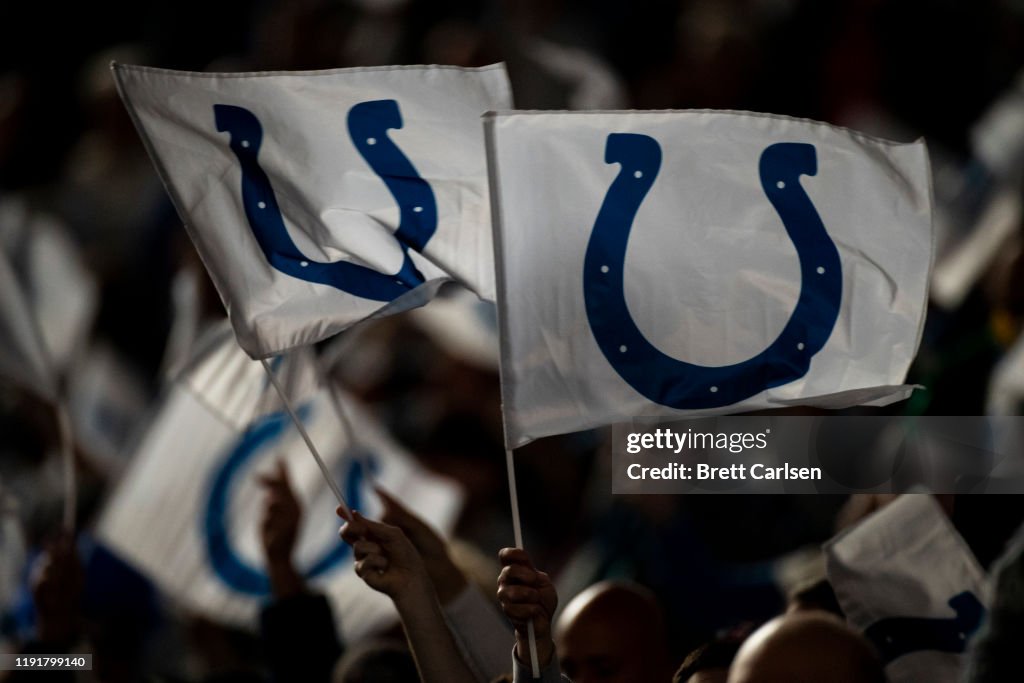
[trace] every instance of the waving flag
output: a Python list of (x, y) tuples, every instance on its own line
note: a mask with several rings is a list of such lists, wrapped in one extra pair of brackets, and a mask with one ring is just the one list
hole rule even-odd
[(4, 252), (0, 251), (0, 379), (11, 382), (48, 400), (55, 400), (57, 395), (57, 379), (56, 372), (46, 352), (42, 335), (16, 275)]
[[(225, 326), (200, 342), (195, 361), (169, 389), (159, 413), (139, 444), (130, 467), (103, 512), (98, 527), (98, 537), (118, 555), (154, 579), (162, 589), (185, 606), (211, 618), (243, 628), (254, 627), (259, 604), (271, 594), (258, 533), (264, 495), (255, 477), (272, 469), (275, 458), (283, 457), (305, 514), (296, 550), (296, 566), (332, 600), (344, 637), (355, 638), (390, 624), (397, 618), (389, 599), (367, 587), (352, 570), (351, 549), (337, 537), (340, 520), (334, 515), (336, 501), (271, 388), (259, 362), (248, 359)], [(350, 398), (332, 389), (318, 386), (309, 354), (294, 352), (275, 369), (350, 505), (372, 517), (383, 509), (371, 486), (377, 485), (396, 495), (437, 529), (451, 530), (462, 496), (454, 485), (429, 473), (396, 446)]]
[(52, 216), (30, 209), (27, 201), (20, 197), (0, 199), (0, 248), (14, 267), (25, 298), (42, 338), (42, 346), (56, 373), (64, 374), (71, 370), (75, 360), (79, 358), (86, 343), (99, 302), (99, 288), (94, 276), (87, 267), (66, 226)]
[(486, 167), (479, 117), (486, 110), (511, 106), (509, 84), (502, 64), (474, 70), (437, 66), (345, 69), (314, 72), (229, 74), (180, 72), (114, 64), (112, 68), (122, 96), (158, 170), (229, 311), (240, 344), (252, 357), (266, 357), (290, 348), (319, 341), (364, 318), (387, 314), (424, 304), (444, 281), (457, 278), (484, 298), (494, 299), (494, 278)]
[(497, 245), (504, 402), (510, 447), (541, 436), (583, 429), (635, 416), (715, 414), (802, 404), (837, 407), (905, 398), (912, 389), (901, 385), (920, 339), (932, 248), (930, 174), (924, 144), (894, 144), (823, 124), (774, 116), (724, 112), (534, 113), (489, 114), (485, 121)]
[(891, 683), (956, 683), (962, 680), (961, 669), (966, 664), (968, 644), (984, 620), (988, 599), (986, 574), (935, 499), (929, 495), (913, 494), (902, 496), (826, 544), (828, 578), (850, 624), (863, 631), (879, 651)]

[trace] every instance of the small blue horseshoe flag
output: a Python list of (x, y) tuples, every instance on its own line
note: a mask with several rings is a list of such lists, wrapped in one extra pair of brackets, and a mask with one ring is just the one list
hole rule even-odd
[[(269, 583), (258, 535), (265, 497), (256, 475), (273, 471), (275, 458), (283, 458), (304, 513), (295, 555), (298, 569), (333, 601), (335, 613), (359, 617), (340, 620), (345, 640), (357, 639), (394, 620), (395, 614), (388, 598), (369, 589), (353, 572), (351, 550), (338, 537), (340, 522), (334, 512), (337, 503), (272, 388), (260, 363), (250, 359), (239, 347), (227, 324), (208, 332), (178, 379), (171, 385), (158, 412), (133, 454), (130, 467), (102, 513), (97, 532), (104, 544), (149, 577), (182, 606), (238, 627), (253, 628), (259, 607), (268, 596)], [(458, 516), (462, 495), (455, 485), (426, 471), (390, 438), (352, 398), (336, 389), (319, 385), (310, 350), (302, 348), (271, 364), (295, 403), (297, 411), (350, 505), (373, 517), (381, 510), (373, 485), (391, 491), (435, 527), (448, 534)]]
[(836, 408), (868, 403), (882, 404), (907, 397), (913, 388), (902, 385), (922, 330), (932, 247), (930, 169), (924, 143), (896, 144), (820, 123), (768, 115), (706, 112), (544, 113), (487, 114), (485, 129), (497, 244), (504, 400), (509, 445), (634, 417), (724, 413), (796, 405)]
[(448, 67), (393, 67), (237, 74), (183, 72), (114, 64), (112, 68), (119, 92), (156, 167), (229, 312), (239, 343), (254, 359), (267, 357), (291, 348), (320, 341), (365, 318), (399, 312), (426, 303), (445, 280), (457, 280), (488, 301), (495, 298), (494, 268), (485, 156), (479, 118), (484, 111), (511, 107), (510, 87), (503, 64), (475, 69)]
[(903, 495), (825, 544), (827, 576), (849, 623), (874, 643), (885, 665), (891, 683), (915, 683), (919, 681), (958, 683), (964, 679), (969, 647), (986, 618), (990, 596), (988, 576), (934, 497), (929, 495)]

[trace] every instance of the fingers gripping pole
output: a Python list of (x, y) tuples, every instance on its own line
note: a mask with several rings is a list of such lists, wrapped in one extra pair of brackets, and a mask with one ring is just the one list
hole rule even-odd
[[(513, 453), (513, 449), (506, 449), (506, 459), (514, 536), (514, 541), (517, 548), (523, 549), (523, 542), (515, 473)], [(532, 620), (528, 625), (528, 637), (532, 674), (534, 679), (540, 679), (540, 671), (535, 632)]]
[(351, 511), (340, 490), (322, 459), (301, 421), (298, 417), (278, 380), (266, 360), (260, 360), (269, 379), (282, 401), (287, 412), (303, 439), (308, 449), (315, 460), (326, 482), (335, 496), (345, 515), (346, 519), (351, 519)]

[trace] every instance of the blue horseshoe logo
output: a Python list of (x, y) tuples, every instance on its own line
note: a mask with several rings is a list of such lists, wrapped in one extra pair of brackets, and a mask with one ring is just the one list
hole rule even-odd
[(378, 301), (390, 301), (423, 283), (425, 279), (412, 262), (407, 249), (422, 251), (437, 229), (437, 207), (432, 189), (388, 135), (388, 130), (402, 128), (403, 123), (396, 100), (379, 100), (359, 103), (350, 109), (347, 120), (350, 137), (368, 165), (382, 179), (400, 208), (400, 224), (394, 236), (403, 252), (403, 262), (397, 274), (387, 274), (350, 262), (316, 262), (306, 257), (292, 240), (286, 228), (272, 185), (257, 160), (263, 137), (263, 129), (257, 117), (244, 107), (221, 104), (214, 105), (216, 130), (230, 134), (230, 148), (238, 160), (242, 170), (242, 200), (248, 223), (266, 259), (274, 268), (295, 278), (330, 286), (360, 297)]
[(728, 406), (770, 388), (789, 383), (807, 374), (812, 357), (826, 344), (838, 316), (843, 289), (840, 256), (810, 200), (798, 181), (801, 174), (816, 175), (817, 163), (814, 145), (799, 143), (775, 143), (761, 153), (759, 169), (762, 188), (775, 209), (798, 253), (801, 272), (801, 291), (795, 309), (780, 335), (764, 351), (740, 363), (722, 366), (702, 366), (673, 358), (661, 352), (644, 337), (628, 311), (624, 291), (624, 268), (627, 243), (636, 213), (656, 178), (661, 164), (661, 147), (652, 137), (638, 134), (612, 134), (607, 137), (605, 162), (622, 165), (604, 200), (590, 236), (584, 262), (583, 287), (588, 323), (604, 356), (620, 376), (637, 391), (654, 402), (682, 410)]
[[(263, 568), (254, 566), (242, 559), (232, 545), (227, 525), (227, 513), (233, 480), (245, 463), (258, 453), (276, 443), (290, 424), (290, 420), (285, 413), (272, 413), (256, 422), (232, 450), (214, 477), (207, 502), (203, 523), (205, 544), (209, 561), (216, 575), (227, 585), (239, 592), (256, 596), (264, 596), (270, 593), (269, 579)], [(362, 508), (362, 488), (366, 475), (362, 457), (350, 457), (345, 479), (345, 499), (356, 509)], [(350, 546), (337, 540), (302, 573), (311, 579), (339, 565), (350, 555)], [(309, 406), (301, 406), (298, 411), (300, 419), (306, 420), (310, 412)], [(372, 470), (376, 462), (372, 458), (366, 458)]]
[(966, 591), (954, 596), (947, 602), (957, 616), (950, 618), (891, 617), (879, 620), (866, 629), (864, 634), (878, 649), (884, 665), (906, 654), (919, 651), (935, 651), (951, 653), (962, 653), (966, 651), (968, 639), (980, 626), (986, 611), (979, 599), (972, 592)]

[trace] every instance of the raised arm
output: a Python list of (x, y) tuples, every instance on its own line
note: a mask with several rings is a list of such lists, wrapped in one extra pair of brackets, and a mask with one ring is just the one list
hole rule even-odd
[(478, 683), (462, 657), (443, 616), (434, 587), (426, 570), (423, 560), (403, 531), (395, 526), (369, 520), (354, 511), (352, 519), (341, 528), (341, 537), (354, 548), (356, 573), (372, 588), (389, 596), (397, 608), (423, 683)]
[(467, 663), (480, 680), (489, 682), (509, 671), (508, 644), (512, 642), (512, 633), (506, 621), (493, 603), (475, 583), (471, 583), (451, 558), (447, 544), (439, 534), (414, 513), (385, 491), (376, 489), (384, 505), (382, 521), (401, 528), (420, 554), (437, 594), (444, 616)]
[[(260, 475), (259, 481), (265, 492), (264, 506), (260, 526), (260, 538), (266, 559), (272, 597), (262, 608), (260, 614), (260, 633), (265, 655), (274, 681), (304, 680), (312, 683), (329, 681), (336, 661), (342, 652), (330, 603), (323, 594), (310, 591), (293, 561), (293, 554), (302, 519), (301, 505), (292, 487), (285, 464), (278, 460), (274, 471)], [(302, 658), (294, 656), (297, 651), (303, 652)]]
[(302, 519), (301, 505), (293, 491), (286, 467), (282, 461), (278, 460), (273, 471), (259, 475), (259, 482), (265, 493), (263, 512), (260, 523), (260, 538), (266, 559), (268, 576), (274, 597), (280, 599), (291, 597), (306, 590), (304, 579), (293, 564), (293, 553)]

